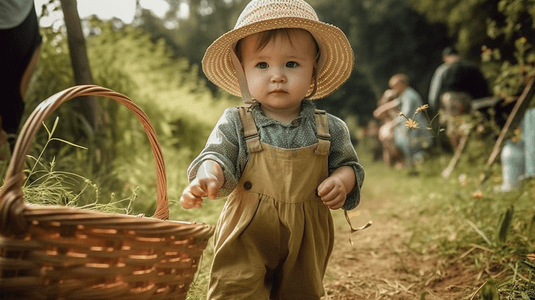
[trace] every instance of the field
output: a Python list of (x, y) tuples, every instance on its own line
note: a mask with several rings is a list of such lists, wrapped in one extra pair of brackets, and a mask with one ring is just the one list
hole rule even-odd
[[(354, 226), (359, 227), (372, 220), (373, 224), (369, 229), (352, 234), (341, 210), (333, 211), (336, 228), (335, 247), (325, 276), (326, 300), (341, 299), (453, 299), (464, 300), (481, 299), (481, 292), (499, 295), (502, 300), (535, 299), (534, 265), (535, 253), (535, 206), (533, 202), (535, 183), (533, 179), (523, 181), (518, 189), (507, 193), (498, 192), (496, 188), (501, 185), (500, 165), (495, 165), (485, 181), (481, 181), (481, 168), (473, 164), (473, 151), (467, 153), (449, 178), (444, 179), (440, 174), (451, 158), (446, 154), (431, 156), (419, 166), (417, 175), (411, 174), (406, 170), (387, 167), (381, 161), (374, 161), (365, 139), (360, 136), (358, 152), (366, 172), (360, 205), (349, 213)], [(112, 195), (106, 205), (106, 195), (101, 195), (98, 203), (87, 203), (82, 193), (99, 196), (99, 187), (89, 180), (72, 173), (54, 170), (55, 161), (40, 164), (40, 171), (28, 177), (45, 178), (44, 182), (37, 180), (25, 187), (26, 201), (60, 198), (70, 205), (84, 204), (87, 208), (136, 214), (153, 209), (153, 204), (140, 202), (144, 192), (153, 190), (155, 182), (147, 174), (152, 158), (141, 156), (121, 176), (141, 179), (122, 187), (125, 191), (132, 190), (130, 197)], [(200, 209), (184, 210), (177, 201), (185, 180), (184, 162), (171, 164), (178, 154), (166, 152), (166, 157), (170, 196), (170, 219), (202, 222), (215, 225), (225, 200), (206, 200)], [(212, 243), (208, 244), (188, 296), (189, 300), (205, 299), (209, 268), (213, 254)], [(75, 194), (69, 191), (75, 180), (82, 185)], [(94, 182), (103, 182), (105, 178), (96, 178)]]
[[(490, 289), (482, 286), (490, 279), (495, 280), (501, 299), (535, 299), (533, 272), (523, 261), (530, 263), (529, 254), (535, 251), (533, 220), (535, 209), (532, 198), (534, 187), (533, 181), (526, 181), (522, 188), (508, 193), (495, 192), (495, 187), (501, 185), (500, 178), (496, 175), (481, 185), (474, 171), (458, 169), (447, 179), (441, 178), (440, 173), (449, 160), (448, 156), (433, 158), (421, 165), (419, 176), (409, 176), (406, 171), (387, 167), (381, 162), (373, 161), (363, 140), (357, 149), (366, 171), (361, 204), (349, 214), (354, 226), (361, 226), (372, 220), (373, 226), (360, 232), (351, 233), (342, 211), (333, 211), (337, 234), (334, 251), (325, 277), (326, 299), (456, 299), (481, 299), (481, 291)], [(203, 258), (201, 269), (190, 291), (189, 299), (203, 299), (205, 292), (212, 249), (208, 247)], [(222, 201), (209, 201), (196, 211), (188, 211), (188, 218), (214, 224), (222, 205)], [(511, 223), (504, 224), (503, 217), (509, 207), (515, 207)]]

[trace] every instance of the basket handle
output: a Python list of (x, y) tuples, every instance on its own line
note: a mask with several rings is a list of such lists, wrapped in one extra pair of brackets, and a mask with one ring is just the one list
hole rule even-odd
[(12, 234), (16, 235), (24, 233), (27, 229), (28, 225), (23, 216), (25, 205), (23, 200), (22, 189), (23, 176), (22, 175), (25, 159), (31, 145), (42, 123), (55, 109), (68, 100), (82, 96), (96, 96), (109, 98), (118, 101), (134, 113), (141, 122), (151, 146), (156, 165), (157, 179), (157, 207), (153, 217), (158, 219), (167, 220), (169, 216), (167, 189), (167, 181), (163, 156), (155, 131), (147, 115), (130, 99), (126, 96), (106, 88), (94, 85), (78, 85), (64, 90), (55, 94), (39, 104), (28, 118), (19, 134), (7, 172), (4, 185), (0, 195), (0, 233), (8, 235)]

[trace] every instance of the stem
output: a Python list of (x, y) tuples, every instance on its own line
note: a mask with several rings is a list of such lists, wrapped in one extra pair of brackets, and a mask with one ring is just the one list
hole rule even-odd
[(24, 187), (27, 184), (31, 176), (32, 174), (33, 176), (36, 167), (44, 153), (44, 152), (51, 140), (50, 137), (45, 144), (43, 148), (35, 162), (23, 185)]

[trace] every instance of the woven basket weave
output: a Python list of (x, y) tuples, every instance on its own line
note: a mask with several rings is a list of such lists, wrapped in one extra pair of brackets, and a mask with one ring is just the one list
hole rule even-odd
[[(199, 223), (167, 221), (169, 214), (165, 168), (160, 146), (153, 128), (144, 112), (127, 97), (108, 89), (96, 86), (76, 86), (58, 93), (41, 103), (28, 118), (17, 141), (0, 196), (0, 299), (168, 299), (185, 299), (190, 284), (197, 269), (199, 259), (214, 230), (213, 226)], [(157, 208), (153, 217), (147, 218), (57, 206), (26, 205), (23, 200), (22, 189), (22, 174), (24, 162), (29, 148), (44, 119), (65, 101), (76, 97), (89, 95), (109, 98), (120, 102), (133, 112), (141, 122), (149, 139), (156, 162), (157, 178)]]

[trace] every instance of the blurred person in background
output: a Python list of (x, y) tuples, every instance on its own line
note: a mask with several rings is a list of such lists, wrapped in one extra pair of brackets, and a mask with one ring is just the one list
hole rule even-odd
[(442, 55), (444, 63), (438, 67), (433, 76), (431, 82), (428, 100), (432, 114), (440, 113), (439, 118), (439, 124), (446, 129), (446, 133), (453, 148), (458, 146), (460, 139), (463, 134), (459, 128), (462, 121), (459, 116), (470, 113), (471, 110), (472, 100), (491, 96), (489, 89), (488, 83), (479, 68), (472, 62), (461, 58), (457, 51), (452, 47), (448, 47), (443, 50)]
[(389, 87), (399, 95), (396, 99), (381, 106), (375, 112), (378, 116), (394, 108), (398, 109), (399, 113), (406, 117), (400, 116), (395, 118), (393, 123), (394, 129), (394, 143), (400, 149), (403, 154), (404, 160), (404, 165), (410, 167), (410, 174), (416, 173), (415, 163), (421, 162), (425, 155), (425, 150), (429, 148), (433, 142), (433, 137), (431, 131), (427, 130), (428, 122), (423, 113), (416, 113), (418, 108), (423, 107), (423, 102), (421, 97), (415, 89), (410, 86), (409, 77), (403, 73), (397, 73), (390, 78), (389, 83)]
[(19, 129), (25, 107), (24, 98), (32, 73), (37, 63), (42, 40), (33, 0), (1, 0), (0, 5), (0, 70), (1, 74), (0, 89), (3, 94), (0, 98), (0, 160), (5, 159), (7, 147), (12, 151), (15, 144), (16, 135)]
[(377, 138), (381, 145), (381, 155), (384, 162), (388, 166), (392, 166), (401, 167), (404, 160), (399, 148), (395, 145), (394, 138), (394, 130), (396, 118), (398, 117), (397, 109), (397, 105), (393, 106), (389, 109), (384, 109), (386, 104), (397, 98), (397, 94), (395, 90), (391, 89), (387, 89), (377, 101), (377, 108), (373, 113), (374, 117), (378, 120), (380, 126), (377, 133)]

